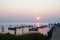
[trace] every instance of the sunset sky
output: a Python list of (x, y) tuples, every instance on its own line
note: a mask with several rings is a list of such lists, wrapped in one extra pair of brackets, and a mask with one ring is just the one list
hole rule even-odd
[(0, 0), (0, 22), (37, 22), (36, 17), (39, 16), (40, 18), (39, 22), (54, 22), (52, 21), (56, 22), (60, 22), (60, 0)]

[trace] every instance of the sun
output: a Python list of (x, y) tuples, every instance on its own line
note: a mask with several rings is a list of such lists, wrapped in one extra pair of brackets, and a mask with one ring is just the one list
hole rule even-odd
[(38, 20), (41, 18), (39, 16), (35, 18)]

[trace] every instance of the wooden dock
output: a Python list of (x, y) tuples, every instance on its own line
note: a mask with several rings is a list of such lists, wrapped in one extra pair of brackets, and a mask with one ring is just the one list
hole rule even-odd
[(22, 32), (23, 34), (23, 30), (25, 27), (29, 27), (29, 28), (33, 26), (34, 25), (26, 25), (24, 26), (25, 25), (18, 27), (12, 27), (14, 28), (9, 27), (8, 30), (14, 30), (14, 34), (16, 35), (16, 31), (17, 29), (21, 29), (22, 27)]

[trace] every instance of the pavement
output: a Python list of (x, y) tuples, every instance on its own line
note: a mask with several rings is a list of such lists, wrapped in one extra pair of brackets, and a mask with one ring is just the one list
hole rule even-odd
[(52, 35), (52, 38), (49, 40), (60, 40), (60, 28), (58, 26), (55, 31), (55, 28)]

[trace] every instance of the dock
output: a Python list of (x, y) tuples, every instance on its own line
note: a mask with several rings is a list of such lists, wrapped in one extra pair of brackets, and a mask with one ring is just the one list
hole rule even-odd
[(33, 26), (31, 25), (23, 25), (19, 27), (12, 27), (14, 28), (9, 27), (8, 30), (14, 30), (14, 34), (16, 35), (16, 31), (17, 29), (21, 29), (22, 27), (22, 32), (23, 34), (23, 30), (25, 27), (29, 27), (29, 28)]

